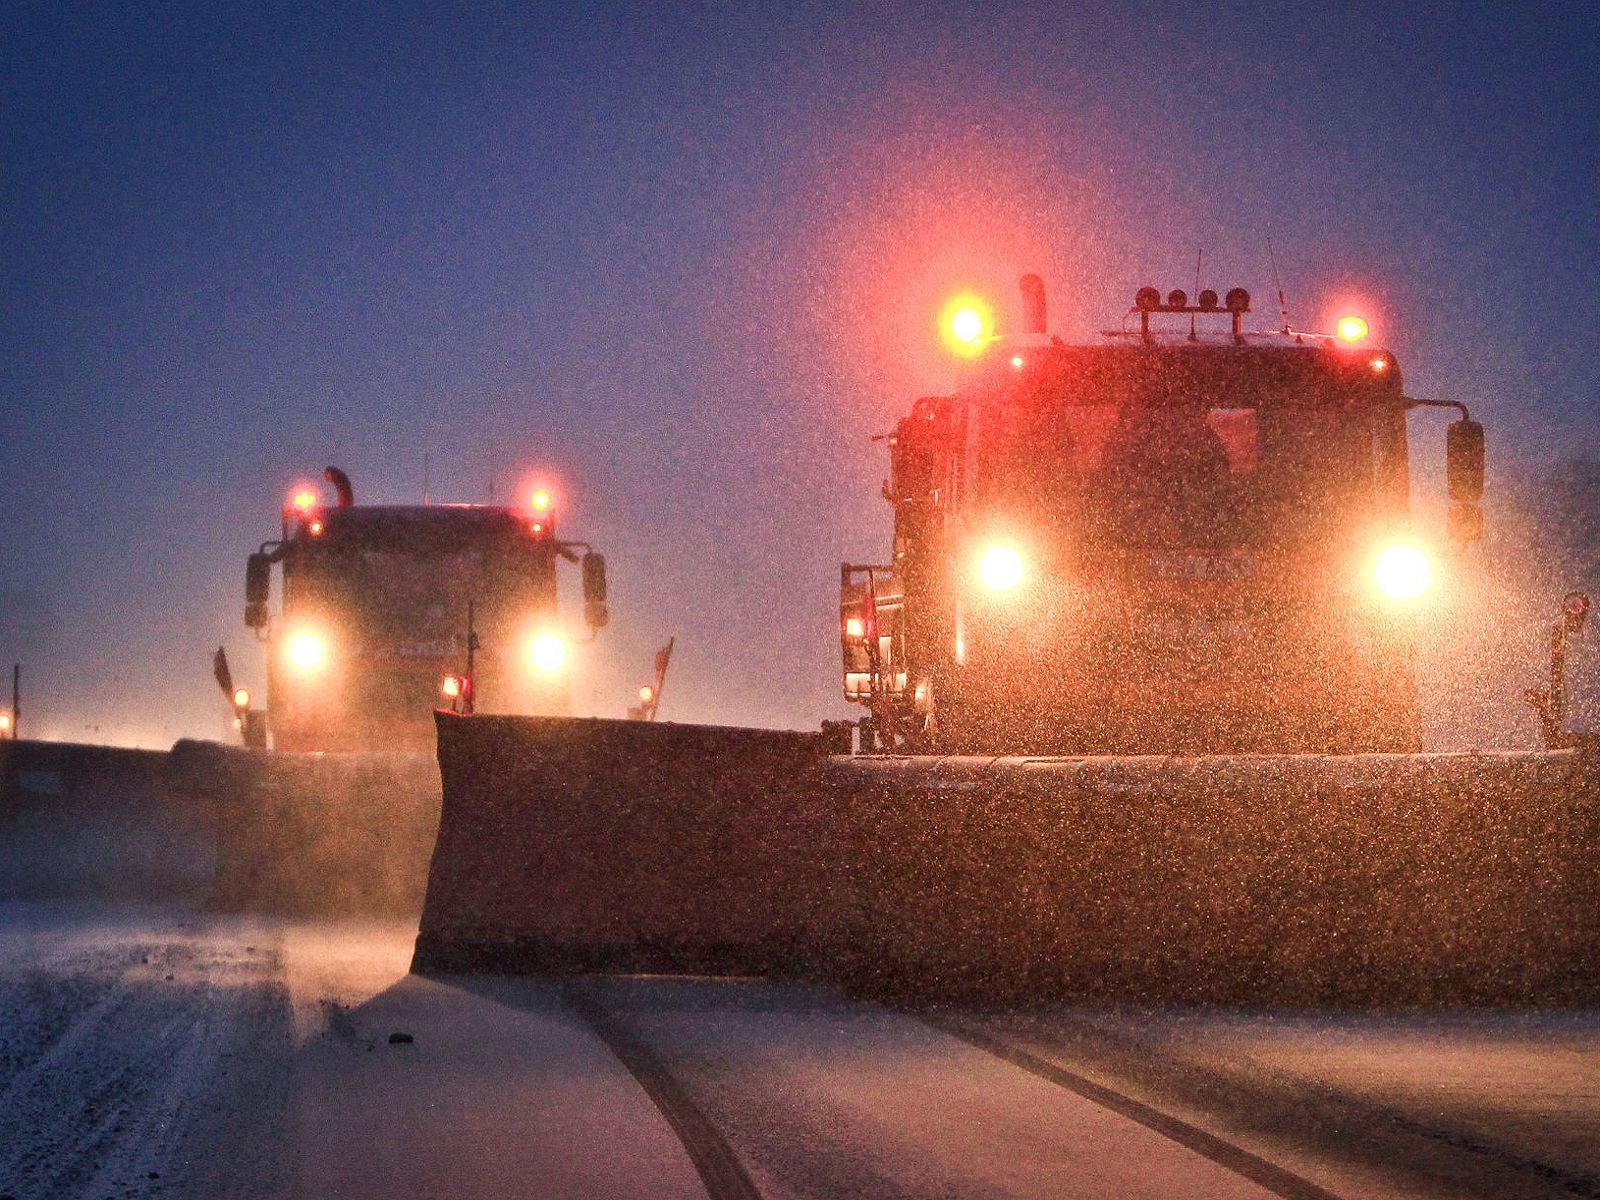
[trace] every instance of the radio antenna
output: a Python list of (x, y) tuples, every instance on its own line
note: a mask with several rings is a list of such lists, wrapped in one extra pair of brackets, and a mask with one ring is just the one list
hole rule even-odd
[(1268, 236), (1267, 241), (1269, 252), (1269, 259), (1274, 277), (1274, 281), (1278, 297), (1282, 322), (1282, 330), (1283, 334), (1289, 334), (1291, 330), (1286, 296), (1279, 276), (1272, 244), (1272, 239)]
[[(1197, 304), (1202, 280), (1203, 247), (1198, 247), (1197, 252), (1197, 259), (1194, 296)], [(1198, 341), (1196, 324), (1197, 315), (1191, 310), (1191, 320), (1190, 341)]]
[(431, 465), (429, 453), (425, 452), (424, 457), (424, 473), (422, 503), (426, 506), (431, 504)]

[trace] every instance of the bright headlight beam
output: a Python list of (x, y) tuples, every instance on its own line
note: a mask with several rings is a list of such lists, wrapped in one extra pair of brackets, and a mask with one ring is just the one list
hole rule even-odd
[(562, 669), (566, 663), (568, 652), (566, 641), (558, 634), (547, 632), (535, 636), (530, 648), (530, 658), (535, 668), (544, 673), (554, 673)]
[(1000, 592), (1013, 590), (1021, 583), (1025, 573), (1025, 565), (1021, 554), (1016, 547), (1006, 544), (996, 544), (986, 548), (979, 557), (978, 572), (980, 581), (990, 590)]
[(299, 633), (291, 637), (287, 646), (288, 661), (295, 667), (304, 671), (314, 670), (322, 666), (326, 658), (326, 648), (321, 638), (312, 633)]
[(1382, 548), (1372, 563), (1372, 575), (1379, 592), (1392, 601), (1407, 601), (1417, 599), (1431, 588), (1433, 581), (1433, 571), (1428, 556), (1417, 546), (1407, 543), (1395, 543)]

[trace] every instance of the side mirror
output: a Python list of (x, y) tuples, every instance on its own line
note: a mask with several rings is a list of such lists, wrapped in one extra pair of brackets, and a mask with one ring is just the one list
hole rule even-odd
[(246, 604), (245, 623), (247, 627), (260, 629), (267, 624), (270, 583), (271, 558), (265, 553), (253, 553), (247, 559), (246, 582)]
[(598, 553), (587, 552), (581, 560), (585, 606), (585, 620), (591, 629), (597, 630), (609, 624), (609, 613), (607, 605), (607, 585), (604, 556)]
[(1478, 422), (1463, 418), (1449, 424), (1447, 428), (1447, 471), (1448, 493), (1451, 500), (1464, 504), (1475, 504), (1481, 500), (1484, 488), (1485, 466), (1485, 441), (1483, 427)]
[(604, 555), (592, 552), (584, 554), (581, 563), (584, 598), (586, 602), (604, 603), (607, 597), (606, 569)]

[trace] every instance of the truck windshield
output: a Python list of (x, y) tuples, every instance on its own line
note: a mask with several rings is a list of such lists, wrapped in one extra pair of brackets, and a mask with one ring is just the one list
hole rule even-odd
[(1227, 548), (1324, 538), (1373, 511), (1401, 453), (1392, 424), (1363, 411), (1320, 407), (1235, 408), (1174, 405), (1134, 406), (1060, 404), (1051, 406), (1009, 406), (984, 412), (977, 445), (980, 501), (989, 509), (1088, 543), (1130, 548)]
[(528, 623), (540, 608), (540, 570), (530, 551), (509, 546), (404, 550), (346, 545), (323, 548), (308, 556), (292, 581), (298, 602), (339, 613), (348, 633), (372, 652), (437, 658), (450, 653), (458, 639), (464, 646), (467, 600), (475, 600), (478, 630), (498, 634), (502, 627)]

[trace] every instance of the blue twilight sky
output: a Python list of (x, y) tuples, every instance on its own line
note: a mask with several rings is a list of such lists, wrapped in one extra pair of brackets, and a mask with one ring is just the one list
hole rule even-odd
[[(1072, 339), (1116, 323), (1139, 284), (1192, 287), (1196, 249), (1204, 246), (1207, 285), (1251, 287), (1262, 325), (1275, 324), (1269, 236), (1296, 324), (1321, 329), (1342, 304), (1360, 304), (1405, 365), (1411, 393), (1465, 399), (1488, 424), (1499, 477), (1539, 474), (1560, 456), (1598, 454), (1600, 11), (1589, 5), (1518, 5), (1499, 16), (1451, 6), (1224, 4), (625, 6), (14, 3), (0, 12), (0, 184), (4, 216), (0, 407), (0, 662), (23, 661), (32, 734), (160, 744), (224, 731), (208, 653), (225, 642), (241, 676), (261, 676), (241, 620), (243, 556), (270, 535), (287, 490), (336, 462), (367, 501), (419, 500), (427, 457), (436, 498), (505, 501), (537, 474), (566, 496), (563, 531), (608, 553), (615, 619), (579, 678), (579, 709), (619, 716), (659, 642), (680, 639), (663, 716), (804, 727), (838, 714), (835, 636), (837, 562), (882, 557), (888, 536), (877, 434), (916, 396), (948, 382), (930, 331), (937, 300), (958, 283), (992, 288), (1007, 303), (1023, 270), (1047, 278), (1053, 329)], [(1418, 417), (1412, 427), (1431, 489), (1443, 432)]]

